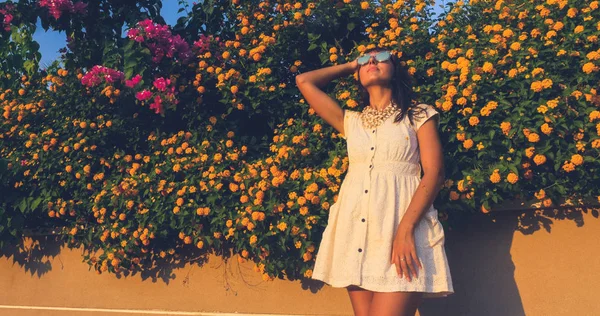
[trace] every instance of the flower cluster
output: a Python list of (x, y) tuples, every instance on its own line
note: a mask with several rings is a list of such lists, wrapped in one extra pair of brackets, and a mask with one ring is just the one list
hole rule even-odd
[(81, 78), (81, 83), (86, 86), (93, 87), (99, 85), (103, 80), (107, 83), (111, 84), (115, 82), (122, 81), (124, 78), (124, 73), (119, 71), (102, 66), (96, 65), (88, 72)]
[(142, 79), (142, 78), (139, 74), (130, 79), (131, 80), (126, 80), (126, 86), (130, 88), (134, 88)]
[(193, 56), (190, 48), (187, 42), (178, 35), (173, 35), (169, 29), (169, 25), (161, 25), (154, 23), (150, 18), (137, 23), (136, 27), (129, 30), (127, 34), (127, 37), (141, 43), (145, 43), (152, 53), (152, 58), (153, 62), (158, 63), (165, 57), (172, 58), (177, 54), (179, 61), (184, 62), (188, 61)]
[(13, 19), (12, 11), (14, 10), (14, 5), (10, 4), (6, 4), (5, 8), (0, 8), (0, 15), (2, 15), (2, 21), (3, 29), (8, 32), (10, 31), (10, 25)]
[(74, 3), (70, 0), (39, 0), (38, 5), (41, 7), (46, 7), (49, 11), (52, 16), (57, 20), (59, 19), (64, 12), (83, 14), (85, 14), (86, 10), (87, 4), (82, 2), (78, 2)]
[(216, 38), (211, 35), (207, 36), (203, 34), (201, 34), (198, 40), (193, 43), (193, 47), (197, 49), (199, 53), (204, 53), (210, 50), (210, 44), (211, 40), (215, 40), (215, 41), (219, 42), (219, 37), (216, 37)]
[[(175, 87), (172, 83), (171, 79), (160, 77), (155, 79), (153, 83), (153, 88), (157, 91), (153, 94), (149, 89), (145, 89), (136, 93), (136, 99), (143, 102), (153, 98), (153, 101), (150, 105), (150, 109), (154, 110), (156, 114), (163, 114), (165, 109), (165, 103), (174, 106), (178, 104), (179, 100), (175, 96)], [(139, 75), (131, 79), (136, 80)]]

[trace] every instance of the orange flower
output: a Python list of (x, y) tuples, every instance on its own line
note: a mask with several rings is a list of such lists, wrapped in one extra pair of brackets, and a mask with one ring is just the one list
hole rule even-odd
[(459, 199), (460, 196), (459, 195), (456, 191), (451, 191), (449, 196), (451, 200), (455, 201)]
[(473, 126), (477, 125), (479, 122), (479, 118), (475, 116), (472, 116), (471, 118), (470, 116), (469, 123), (472, 127)]
[(546, 162), (546, 158), (545, 155), (541, 154), (536, 154), (533, 159), (533, 160), (536, 164), (537, 165), (541, 165), (545, 163)]
[(512, 172), (507, 175), (507, 181), (512, 184), (515, 184), (518, 180), (518, 175)]
[(533, 132), (531, 133), (527, 136), (528, 140), (529, 141), (534, 143), (539, 141), (540, 139), (539, 135), (537, 133)]
[(540, 127), (543, 134), (544, 132), (544, 134), (548, 135), (552, 132), (553, 128), (549, 126), (549, 124), (547, 123), (545, 123)]
[(545, 190), (541, 189), (538, 192), (534, 193), (534, 195), (537, 199), (541, 200), (541, 199), (545, 198), (546, 194), (545, 195)]
[(474, 143), (472, 139), (468, 139), (463, 142), (463, 147), (467, 149), (470, 149), (473, 145)]
[(565, 162), (562, 167), (562, 169), (566, 172), (570, 172), (575, 170), (575, 164), (574, 164), (571, 162), (565, 161)]
[(502, 122), (500, 125), (501, 128), (503, 133), (504, 134), (508, 136), (509, 133), (512, 127), (510, 122)]
[(499, 173), (499, 169), (495, 169), (493, 173), (492, 174), (489, 178), (492, 183), (499, 183), (501, 181), (501, 177)]
[(485, 208), (485, 207), (482, 203), (481, 208), (482, 213), (489, 213), (490, 211), (490, 209)]
[(576, 154), (571, 156), (571, 162), (575, 165), (579, 165), (583, 164), (584, 161), (583, 156), (580, 155), (580, 154)]

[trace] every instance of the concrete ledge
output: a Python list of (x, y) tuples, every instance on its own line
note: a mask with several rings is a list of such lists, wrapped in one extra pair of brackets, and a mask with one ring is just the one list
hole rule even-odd
[(298, 315), (284, 314), (266, 314), (232, 313), (212, 313), (202, 312), (180, 311), (154, 310), (115, 309), (97, 308), (53, 307), (55, 306), (26, 306), (0, 305), (0, 314), (8, 313), (10, 312), (25, 316), (34, 315), (40, 315), (43, 311), (43, 315), (50, 315), (48, 316), (61, 315), (70, 316), (81, 315), (81, 313), (86, 313), (86, 315), (112, 315), (110, 316), (125, 315), (129, 316), (136, 315), (173, 315), (206, 316), (296, 316)]

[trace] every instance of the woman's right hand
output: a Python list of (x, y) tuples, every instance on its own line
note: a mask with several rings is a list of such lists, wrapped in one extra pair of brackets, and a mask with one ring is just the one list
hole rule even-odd
[(352, 67), (353, 72), (354, 72), (358, 71), (359, 67), (358, 61), (357, 60), (358, 58), (354, 59), (353, 61), (349, 62), (348, 62)]

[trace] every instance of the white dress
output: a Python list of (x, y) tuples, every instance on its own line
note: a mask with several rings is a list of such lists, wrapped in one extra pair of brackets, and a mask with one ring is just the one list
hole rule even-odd
[(344, 138), (347, 143), (349, 166), (336, 200), (329, 209), (328, 221), (316, 256), (312, 277), (335, 287), (356, 285), (368, 290), (380, 292), (409, 291), (425, 292), (424, 297), (435, 297), (446, 296), (454, 292), (444, 246), (445, 238), (443, 228), (438, 219), (438, 211), (431, 205), (415, 228), (415, 243), (418, 257), (422, 265), (417, 278), (411, 277), (412, 281), (399, 277), (395, 265), (391, 263), (392, 244), (397, 227), (421, 179), (420, 157), (416, 131), (427, 119), (439, 113), (430, 105), (418, 104), (426, 109), (426, 115), (420, 114), (412, 126), (407, 115), (399, 123), (393, 123), (396, 112), (375, 129), (366, 129), (362, 124), (358, 111), (344, 110)]

